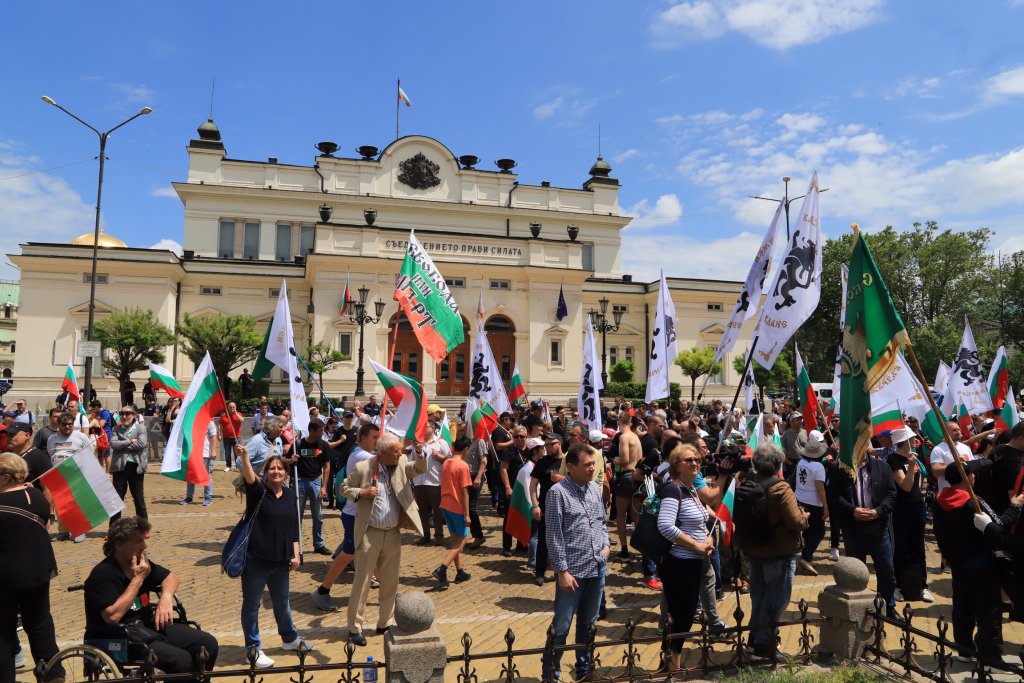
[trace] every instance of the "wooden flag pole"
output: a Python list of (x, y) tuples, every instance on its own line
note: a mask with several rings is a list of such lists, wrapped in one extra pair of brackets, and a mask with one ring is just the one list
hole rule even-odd
[[(388, 354), (388, 363), (387, 367), (390, 371), (392, 368), (394, 354), (397, 341), (397, 335), (400, 319), (402, 316), (402, 312), (400, 308), (397, 314), (396, 313), (392, 336), (392, 340)], [(383, 434), (385, 427), (388, 397), (386, 390), (383, 397), (380, 418), (380, 429)]]

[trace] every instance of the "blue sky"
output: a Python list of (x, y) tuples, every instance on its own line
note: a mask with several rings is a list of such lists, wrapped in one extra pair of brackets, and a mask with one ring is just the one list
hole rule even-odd
[[(386, 145), (394, 136), (395, 78), (400, 76), (414, 107), (403, 110), (402, 132), (435, 136), (458, 154), (516, 158), (520, 182), (579, 187), (596, 155), (598, 123), (603, 129), (603, 152), (622, 184), (620, 205), (637, 220), (624, 232), (624, 271), (652, 280), (661, 266), (673, 276), (743, 279), (774, 207), (748, 195), (781, 196), (783, 175), (792, 176), (791, 195), (803, 194), (813, 168), (821, 173), (823, 230), (837, 236), (854, 220), (868, 230), (932, 219), (955, 230), (986, 226), (995, 231), (992, 249), (1024, 250), (1024, 0), (984, 0), (968, 3), (939, 0), (667, 0), (660, 2), (450, 3), (203, 3), (191, 2), (17, 3), (8, 8), (3, 55), (4, 106), (0, 110), (0, 224), (11, 248), (24, 241), (64, 241), (91, 229), (96, 182), (96, 136), (39, 98), (47, 94), (100, 129), (112, 127), (145, 105), (154, 110), (113, 135), (108, 147), (103, 226), (133, 247), (182, 240), (182, 207), (169, 184), (186, 176), (185, 145), (209, 113), (211, 82), (216, 79), (214, 114), (231, 157), (312, 164), (317, 140), (335, 140), (349, 153), (360, 144)], [(0, 277), (17, 276), (7, 265)]]

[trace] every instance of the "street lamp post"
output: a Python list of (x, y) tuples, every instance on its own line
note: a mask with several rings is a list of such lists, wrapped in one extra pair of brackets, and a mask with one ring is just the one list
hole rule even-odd
[(379, 298), (374, 302), (376, 316), (371, 316), (366, 311), (369, 288), (363, 286), (358, 289), (359, 297), (358, 302), (351, 299), (346, 300), (346, 304), (355, 312), (349, 316), (350, 321), (359, 325), (359, 336), (357, 380), (355, 396), (364, 396), (364, 371), (363, 367), (364, 355), (364, 328), (366, 324), (377, 324), (381, 319), (386, 303)]
[[(607, 378), (606, 365), (607, 361), (606, 342), (606, 336), (607, 332), (614, 332), (618, 330), (620, 326), (623, 313), (621, 309), (613, 308), (613, 323), (609, 323), (607, 319), (607, 310), (609, 301), (606, 297), (599, 300), (599, 310), (590, 309), (588, 312), (593, 326), (596, 331), (600, 332), (602, 340), (601, 369), (602, 385), (607, 385)], [(601, 391), (603, 396), (604, 389)]]
[[(59, 109), (97, 134), (99, 141), (99, 163), (94, 231), (94, 239), (91, 262), (90, 294), (88, 310), (87, 341), (92, 341), (94, 333), (96, 281), (97, 277), (98, 247), (100, 228), (101, 205), (105, 160), (105, 149), (108, 138), (114, 131), (141, 116), (151, 113), (152, 109), (148, 107), (144, 107), (134, 115), (105, 132), (100, 131), (47, 96), (43, 96), (42, 101)], [(86, 357), (85, 362), (84, 384), (82, 400), (86, 402), (91, 401), (93, 357)]]

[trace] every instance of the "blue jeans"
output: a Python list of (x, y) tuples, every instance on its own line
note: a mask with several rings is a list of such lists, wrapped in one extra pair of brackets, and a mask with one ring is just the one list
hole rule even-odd
[(751, 627), (749, 641), (752, 646), (774, 646), (774, 631), (773, 624), (779, 621), (790, 600), (796, 566), (796, 555), (789, 555), (766, 557), (757, 557), (748, 555), (750, 570), (750, 593), (752, 604), (750, 622)]
[(298, 493), (299, 497), (300, 515), (300, 521), (304, 515), (307, 498), (309, 498), (313, 523), (313, 540), (314, 548), (324, 547), (323, 532), (323, 521), (320, 494), (321, 488), (321, 477), (314, 479), (299, 479)]
[(279, 634), (284, 643), (292, 642), (298, 637), (290, 612), (289, 589), (289, 574), (287, 566), (270, 564), (251, 556), (247, 560), (241, 576), (243, 595), (241, 621), (246, 647), (253, 646), (262, 649), (259, 632), (258, 617), (264, 587), (268, 587)]
[[(204, 487), (204, 500), (212, 500), (213, 487), (212, 468), (212, 462), (210, 458), (204, 457), (204, 461), (207, 471), (210, 475), (210, 484)], [(195, 484), (187, 483), (186, 490), (185, 499), (191, 501), (195, 491)]]
[[(588, 630), (591, 625), (596, 623), (604, 587), (606, 567), (602, 566), (597, 576), (585, 578), (576, 578), (579, 587), (571, 594), (560, 589), (556, 580), (553, 624), (555, 632), (554, 641), (555, 646), (565, 645), (574, 615), (576, 619), (575, 649), (576, 659), (576, 678), (589, 674), (587, 655)], [(559, 673), (562, 654), (561, 650), (555, 653), (553, 661), (549, 652), (545, 651), (542, 657), (542, 673), (544, 680), (551, 680)]]
[(889, 529), (885, 527), (877, 538), (867, 537), (857, 529), (845, 529), (843, 535), (847, 555), (865, 561), (868, 554), (872, 558), (878, 594), (884, 599), (889, 610), (894, 610), (896, 603), (894, 595), (896, 584), (893, 560), (893, 552)]

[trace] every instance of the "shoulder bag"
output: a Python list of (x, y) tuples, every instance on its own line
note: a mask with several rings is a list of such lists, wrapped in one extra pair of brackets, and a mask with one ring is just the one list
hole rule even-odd
[(244, 515), (232, 530), (222, 550), (221, 564), (223, 572), (231, 578), (239, 578), (245, 566), (248, 546), (255, 520), (266, 494), (266, 488), (255, 509), (247, 521)]

